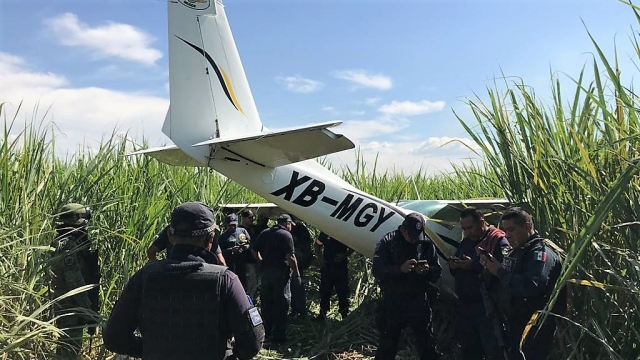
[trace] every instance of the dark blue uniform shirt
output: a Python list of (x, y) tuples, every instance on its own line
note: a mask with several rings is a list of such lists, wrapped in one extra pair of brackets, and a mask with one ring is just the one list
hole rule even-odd
[[(411, 244), (405, 240), (399, 229), (386, 234), (377, 245), (373, 261), (373, 275), (378, 279), (383, 290), (391, 291), (397, 294), (421, 294), (426, 293), (429, 287), (428, 282), (435, 283), (441, 275), (442, 268), (439, 261), (435, 246), (430, 239), (422, 241), (417, 244)], [(419, 274), (415, 272), (401, 273), (401, 265), (409, 259), (423, 260), (427, 260), (429, 267), (427, 274)]]

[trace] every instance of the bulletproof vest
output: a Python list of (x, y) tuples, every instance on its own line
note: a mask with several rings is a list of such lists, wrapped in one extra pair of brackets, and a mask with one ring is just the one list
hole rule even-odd
[[(380, 285), (383, 289), (395, 293), (396, 295), (409, 294), (426, 294), (431, 287), (430, 283), (422, 276), (412, 272), (404, 274), (400, 274), (391, 279), (386, 282), (381, 282)], [(415, 251), (412, 247), (405, 244), (404, 240), (392, 240), (390, 246), (390, 265), (401, 265), (406, 261), (413, 258), (420, 260), (425, 259), (426, 253), (426, 246), (424, 242), (417, 244)]]
[(219, 359), (226, 349), (222, 347), (226, 339), (219, 339), (219, 321), (221, 305), (220, 297), (221, 287), (221, 277), (227, 268), (221, 266), (199, 262), (184, 262), (180, 263), (170, 260), (166, 260), (162, 270), (150, 272), (144, 281), (142, 294), (140, 328), (143, 338), (143, 359)]
[[(551, 247), (546, 244), (544, 238), (540, 237), (530, 240), (542, 245), (542, 249), (547, 253), (547, 249), (551, 249), (551, 251), (555, 256), (554, 260), (550, 258), (545, 261), (553, 261), (555, 262), (548, 276), (547, 285), (543, 292), (536, 296), (532, 296), (527, 298), (520, 298), (512, 299), (509, 305), (511, 312), (517, 316), (519, 314), (527, 318), (536, 311), (542, 309), (548, 301), (554, 286), (559, 277), (562, 266), (560, 255)], [(536, 244), (533, 243), (523, 249), (515, 249), (508, 255), (516, 260), (512, 267), (511, 272), (515, 274), (522, 274), (524, 271), (523, 267), (524, 259), (528, 256), (532, 256), (531, 252)], [(561, 290), (560, 296), (552, 310), (556, 313), (563, 314), (566, 308), (566, 287)], [(506, 294), (501, 296), (503, 302)], [(508, 295), (509, 299), (512, 296)]]

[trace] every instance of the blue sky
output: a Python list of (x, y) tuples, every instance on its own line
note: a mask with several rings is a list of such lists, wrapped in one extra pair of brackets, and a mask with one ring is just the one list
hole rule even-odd
[[(339, 119), (345, 122), (334, 131), (346, 134), (365, 152), (365, 159), (371, 162), (379, 153), (379, 168), (412, 172), (421, 166), (430, 173), (449, 170), (451, 161), (458, 163), (472, 154), (459, 144), (440, 146), (454, 138), (472, 144), (451, 110), (474, 122), (463, 100), (476, 94), (483, 98), (496, 75), (519, 76), (544, 96), (549, 96), (550, 69), (576, 76), (583, 65), (590, 60), (594, 49), (582, 21), (610, 55), (616, 38), (624, 73), (635, 74), (629, 37), (636, 22), (630, 7), (614, 0), (512, 1), (412, 1), (226, 0), (226, 11), (263, 123), (270, 129)], [(170, 142), (160, 131), (168, 105), (168, 79), (166, 2), (160, 0), (40, 1), (1, 0), (0, 5), (0, 101), (9, 101), (7, 116), (11, 116), (20, 99), (26, 102), (19, 119), (32, 119), (35, 100), (40, 100), (39, 119), (46, 107), (53, 106), (46, 120), (54, 121), (65, 137), (57, 146), (72, 153), (83, 140), (90, 147), (113, 131), (127, 131), (135, 140), (144, 135), (154, 146)], [(329, 157), (336, 164), (351, 164), (355, 159), (355, 151), (346, 151)]]

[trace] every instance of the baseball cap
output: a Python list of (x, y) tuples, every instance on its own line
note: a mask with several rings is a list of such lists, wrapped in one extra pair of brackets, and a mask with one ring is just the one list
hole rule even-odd
[(238, 225), (238, 219), (236, 214), (234, 213), (227, 215), (225, 222), (228, 225)]
[(210, 233), (216, 229), (215, 219), (213, 211), (210, 207), (203, 203), (199, 202), (187, 202), (176, 207), (171, 214), (171, 221), (170, 226), (174, 234), (181, 236), (187, 236), (194, 237)]
[(294, 223), (290, 215), (286, 214), (281, 214), (277, 219), (278, 224), (283, 224), (287, 222), (294, 224)]
[(424, 231), (425, 224), (424, 217), (418, 213), (409, 213), (405, 218), (402, 224), (405, 229), (410, 237), (414, 240), (422, 241), (425, 240)]

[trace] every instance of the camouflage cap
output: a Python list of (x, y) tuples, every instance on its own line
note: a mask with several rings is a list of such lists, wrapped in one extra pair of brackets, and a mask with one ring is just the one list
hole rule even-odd
[(216, 228), (215, 218), (213, 210), (205, 204), (200, 202), (187, 202), (176, 207), (171, 214), (171, 221), (170, 226), (174, 234), (181, 236), (195, 237), (213, 232)]
[(87, 220), (91, 219), (92, 214), (91, 209), (87, 206), (77, 203), (68, 203), (61, 208), (59, 215), (59, 220), (65, 224), (72, 225), (82, 225), (86, 224)]

